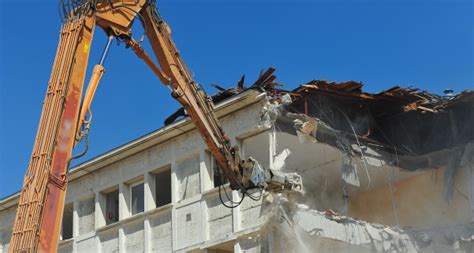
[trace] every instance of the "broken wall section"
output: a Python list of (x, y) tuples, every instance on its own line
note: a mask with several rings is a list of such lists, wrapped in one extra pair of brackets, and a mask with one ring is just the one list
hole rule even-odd
[[(427, 145), (423, 155), (415, 155), (412, 149), (402, 149), (397, 146), (402, 144), (390, 141), (390, 138), (400, 138), (396, 135), (379, 137), (386, 129), (373, 129), (375, 118), (370, 111), (350, 113), (351, 103), (360, 98), (353, 98), (349, 101), (338, 103), (338, 97), (333, 94), (324, 99), (318, 95), (319, 104), (307, 102), (317, 96), (303, 100), (296, 95), (297, 103), (288, 101), (287, 97), (273, 94), (264, 109), (262, 118), (263, 124), (272, 128), (274, 139), (270, 165), (285, 172), (296, 172), (302, 176), (305, 195), (296, 199), (296, 203), (303, 203), (313, 210), (331, 210), (369, 221), (406, 228), (408, 233), (422, 229), (437, 229), (441, 227), (461, 225), (468, 228), (472, 227), (473, 197), (472, 191), (474, 183), (472, 169), (474, 153), (470, 147), (474, 142), (464, 130), (460, 130), (460, 135), (466, 136), (466, 140), (453, 139), (451, 135), (444, 136), (445, 140)], [(465, 234), (448, 243), (442, 243), (450, 252), (465, 248), (473, 248), (470, 238), (474, 236), (471, 229), (464, 229)], [(401, 102), (386, 111), (386, 116), (377, 115), (378, 120), (393, 113), (397, 114), (398, 120), (402, 120), (404, 109), (395, 109)], [(473, 118), (473, 103), (455, 113), (459, 114), (464, 112), (468, 121)], [(434, 120), (446, 121), (446, 113), (441, 116), (431, 115), (421, 117), (426, 121)], [(467, 119), (457, 116), (446, 125), (460, 124)], [(405, 137), (404, 141), (422, 141), (422, 138), (414, 140), (410, 135)], [(414, 115), (418, 113), (410, 112), (407, 116), (412, 125)], [(284, 238), (298, 239), (296, 235), (278, 235)], [(370, 107), (387, 105), (373, 103), (361, 105)], [(413, 251), (419, 251), (418, 242), (413, 242)], [(439, 244), (438, 238), (433, 238), (429, 245)], [(413, 132), (418, 132), (423, 125), (407, 126), (418, 129)], [(460, 241), (468, 243), (459, 248)], [(408, 131), (398, 124), (399, 130)], [(347, 227), (340, 231), (350, 232)], [(378, 248), (375, 252), (387, 250)], [(442, 150), (435, 150), (441, 146)], [(289, 230), (294, 232), (295, 228)]]
[[(465, 120), (473, 120), (474, 103), (460, 105), (455, 100), (465, 102), (473, 97), (472, 92), (448, 99), (424, 94), (414, 94), (400, 88), (394, 89), (389, 93), (359, 95), (361, 86), (354, 83), (341, 84), (313, 82), (295, 90), (299, 95), (289, 93), (282, 95), (277, 92), (268, 97), (267, 104), (263, 110), (262, 119), (265, 125), (271, 125), (274, 137), (273, 159), (278, 161), (284, 153), (284, 162), (276, 167), (286, 172), (296, 172), (302, 176), (307, 195), (300, 199), (301, 203), (320, 210), (332, 209), (345, 214), (371, 213), (385, 217), (372, 220), (392, 225), (413, 225), (414, 219), (420, 224), (442, 225), (434, 222), (437, 218), (423, 220), (423, 216), (428, 208), (435, 208), (439, 217), (445, 212), (455, 213), (457, 218), (451, 220), (450, 224), (463, 223), (472, 219), (471, 208), (471, 180), (466, 180), (472, 173), (474, 152), (472, 136), (463, 130), (459, 133), (468, 139), (460, 141), (448, 134), (444, 141), (431, 145), (430, 153), (415, 155), (401, 148), (386, 135), (384, 142), (378, 137), (393, 128), (381, 129), (377, 122), (393, 114), (400, 120), (404, 118), (411, 119), (421, 112), (417, 108), (408, 110), (402, 104), (414, 103), (421, 98), (431, 102), (437, 110), (421, 118), (426, 121), (440, 121), (441, 125), (445, 124), (454, 126), (462, 124)], [(428, 170), (437, 174), (432, 183), (422, 179), (419, 183), (412, 179), (419, 174), (421, 170)], [(371, 201), (370, 194), (379, 190), (383, 189), (390, 194), (384, 196), (385, 203)], [(379, 204), (392, 210), (391, 215), (373, 208)], [(358, 203), (371, 212), (357, 212), (354, 203)], [(419, 126), (413, 125), (399, 126), (405, 130), (412, 127), (416, 133), (420, 131)], [(423, 190), (425, 201), (418, 201), (415, 196)], [(397, 186), (404, 188), (399, 191), (412, 199), (397, 195)], [(401, 223), (398, 211), (402, 212), (407, 218)], [(442, 143), (451, 143), (442, 150), (436, 150)], [(352, 212), (349, 207), (349, 200), (357, 196), (357, 200), (352, 202)], [(451, 116), (448, 123), (446, 117), (454, 113), (458, 116)], [(360, 101), (360, 108), (351, 108)], [(397, 206), (412, 207), (399, 210)], [(426, 159), (432, 166), (424, 166)], [(409, 164), (417, 166), (402, 167)], [(466, 116), (461, 120), (462, 112)], [(415, 182), (411, 188), (409, 182)], [(382, 116), (383, 108), (387, 108)], [(369, 220), (368, 216), (360, 215)], [(428, 114), (425, 110), (422, 114)]]
[(446, 171), (446, 167), (436, 170), (424, 171), (413, 176), (394, 183), (392, 187), (388, 185), (384, 185), (370, 191), (366, 191), (352, 194), (349, 198), (349, 215), (367, 221), (410, 228), (423, 229), (442, 226), (447, 226), (459, 224), (468, 224), (473, 220), (470, 204), (470, 199), (469, 194), (471, 185), (466, 169), (462, 169), (457, 176), (454, 183), (456, 189), (450, 201), (446, 201), (443, 196), (445, 186), (443, 182), (443, 175)]

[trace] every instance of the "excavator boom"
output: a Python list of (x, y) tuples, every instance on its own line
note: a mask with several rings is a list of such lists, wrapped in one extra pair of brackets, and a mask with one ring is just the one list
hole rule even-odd
[[(154, 0), (62, 0), (63, 22), (60, 33), (58, 47), (44, 102), (41, 116), (30, 162), (24, 180), (13, 229), (9, 252), (57, 252), (66, 191), (68, 168), (74, 146), (86, 137), (90, 128), (91, 116), (90, 106), (100, 80), (104, 72), (104, 60), (113, 37), (125, 42), (150, 68), (157, 76), (161, 82), (172, 90), (172, 95), (183, 107), (197, 128), (215, 159), (220, 169), (228, 180), (232, 189), (239, 190), (245, 195), (250, 188), (266, 189), (273, 192), (292, 191), (302, 191), (301, 178), (295, 174), (289, 175), (276, 174), (268, 169), (264, 169), (253, 159), (241, 160), (237, 150), (230, 145), (230, 141), (220, 126), (214, 112), (214, 106), (210, 97), (193, 79), (171, 37), (171, 29), (158, 13)], [(94, 68), (92, 76), (83, 99), (84, 80), (95, 26), (102, 28), (108, 35), (109, 39), (101, 59)], [(141, 22), (159, 64), (159, 67), (132, 36), (131, 29), (133, 22), (138, 18)]]

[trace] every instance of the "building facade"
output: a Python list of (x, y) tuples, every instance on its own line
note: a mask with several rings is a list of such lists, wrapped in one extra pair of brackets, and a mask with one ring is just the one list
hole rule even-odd
[[(232, 209), (224, 207), (219, 200), (213, 169), (213, 160), (199, 134), (189, 120), (182, 120), (115, 149), (73, 168), (70, 173), (62, 229), (62, 239), (59, 243), (61, 252), (164, 252), (198, 250), (208, 248), (232, 251), (244, 247), (238, 243), (239, 238), (255, 232), (261, 223), (258, 215), (260, 203), (247, 199), (239, 207)], [(256, 98), (256, 93), (251, 91), (229, 99), (219, 105), (217, 111), (224, 129), (245, 154), (247, 148), (254, 149), (255, 143), (268, 143), (269, 133), (258, 127), (262, 100)], [(0, 206), (1, 228), (1, 252), (7, 252), (19, 194), (15, 194), (1, 201)], [(269, 153), (259, 151), (258, 157)], [(262, 157), (262, 161), (268, 161), (270, 157)], [(238, 198), (238, 194), (234, 192), (231, 196)]]
[[(225, 207), (220, 200), (231, 206), (241, 200), (242, 194), (231, 190), (218, 174), (213, 159), (201, 137), (189, 119), (181, 120), (76, 166), (70, 172), (62, 226), (62, 239), (59, 243), (60, 252), (314, 252), (337, 252), (342, 251), (361, 252), (414, 251), (435, 252), (439, 249), (456, 252), (472, 249), (474, 197), (472, 191), (474, 178), (470, 164), (462, 166), (453, 180), (457, 189), (448, 202), (443, 198), (444, 186), (442, 176), (448, 168), (407, 171), (388, 161), (389, 154), (359, 144), (352, 148), (363, 150), (362, 155), (349, 157), (352, 171), (347, 169), (348, 158), (339, 148), (322, 141), (313, 133), (314, 137), (298, 128), (308, 122), (278, 115), (278, 120), (267, 113), (278, 104), (272, 104), (264, 93), (248, 90), (217, 104), (216, 113), (225, 131), (244, 157), (252, 156), (267, 168), (296, 172), (303, 176), (304, 196), (265, 196), (257, 201), (247, 198), (234, 208)], [(19, 193), (0, 200), (0, 252), (7, 252)], [(435, 231), (450, 232), (453, 238), (448, 242), (436, 239), (439, 235)], [(468, 145), (463, 154), (468, 156), (474, 149)], [(431, 238), (423, 245), (420, 241), (423, 235)], [(325, 126), (320, 122), (318, 132)]]

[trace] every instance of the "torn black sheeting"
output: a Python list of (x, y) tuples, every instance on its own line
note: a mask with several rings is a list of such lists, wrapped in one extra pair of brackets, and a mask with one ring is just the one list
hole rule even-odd
[(430, 153), (443, 151), (447, 156), (454, 152), (460, 152), (457, 147), (461, 147), (474, 140), (473, 124), (474, 120), (474, 92), (470, 91), (463, 92), (453, 97), (444, 97), (413, 89), (404, 89), (397, 87), (375, 94), (365, 93), (361, 91), (362, 84), (354, 82), (336, 83), (331, 83), (324, 81), (313, 81), (292, 91), (295, 95), (293, 103), (287, 108), (290, 112), (303, 114), (322, 121), (327, 125), (326, 130), (317, 134), (318, 141), (335, 145), (337, 140), (334, 135), (341, 135), (353, 141), (357, 138), (364, 145), (375, 146), (391, 153), (397, 153), (400, 167), (412, 170), (446, 165), (446, 159), (430, 157)]

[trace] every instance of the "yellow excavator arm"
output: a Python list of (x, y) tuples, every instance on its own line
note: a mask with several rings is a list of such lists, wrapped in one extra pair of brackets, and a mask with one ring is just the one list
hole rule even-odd
[[(296, 175), (277, 175), (268, 169), (264, 169), (253, 159), (241, 160), (237, 149), (233, 148), (214, 114), (212, 100), (193, 79), (171, 37), (169, 27), (157, 11), (154, 0), (62, 0), (60, 7), (63, 19), (56, 56), (48, 85), (31, 159), (24, 179), (12, 235), (9, 252), (57, 252), (67, 184), (67, 171), (74, 146), (87, 137), (92, 116), (90, 108), (94, 95), (104, 71), (104, 65), (110, 45), (114, 38), (123, 41), (144, 61), (163, 83), (171, 89), (173, 97), (181, 104), (196, 126), (221, 170), (230, 183), (231, 188), (246, 194), (248, 189), (258, 188), (276, 192), (301, 190), (301, 179)], [(97, 26), (103, 29), (108, 35), (107, 43), (99, 63), (94, 67), (92, 75), (84, 96), (82, 98), (84, 82), (94, 31)], [(159, 67), (131, 35), (131, 27), (136, 18), (141, 22), (158, 62)]]

